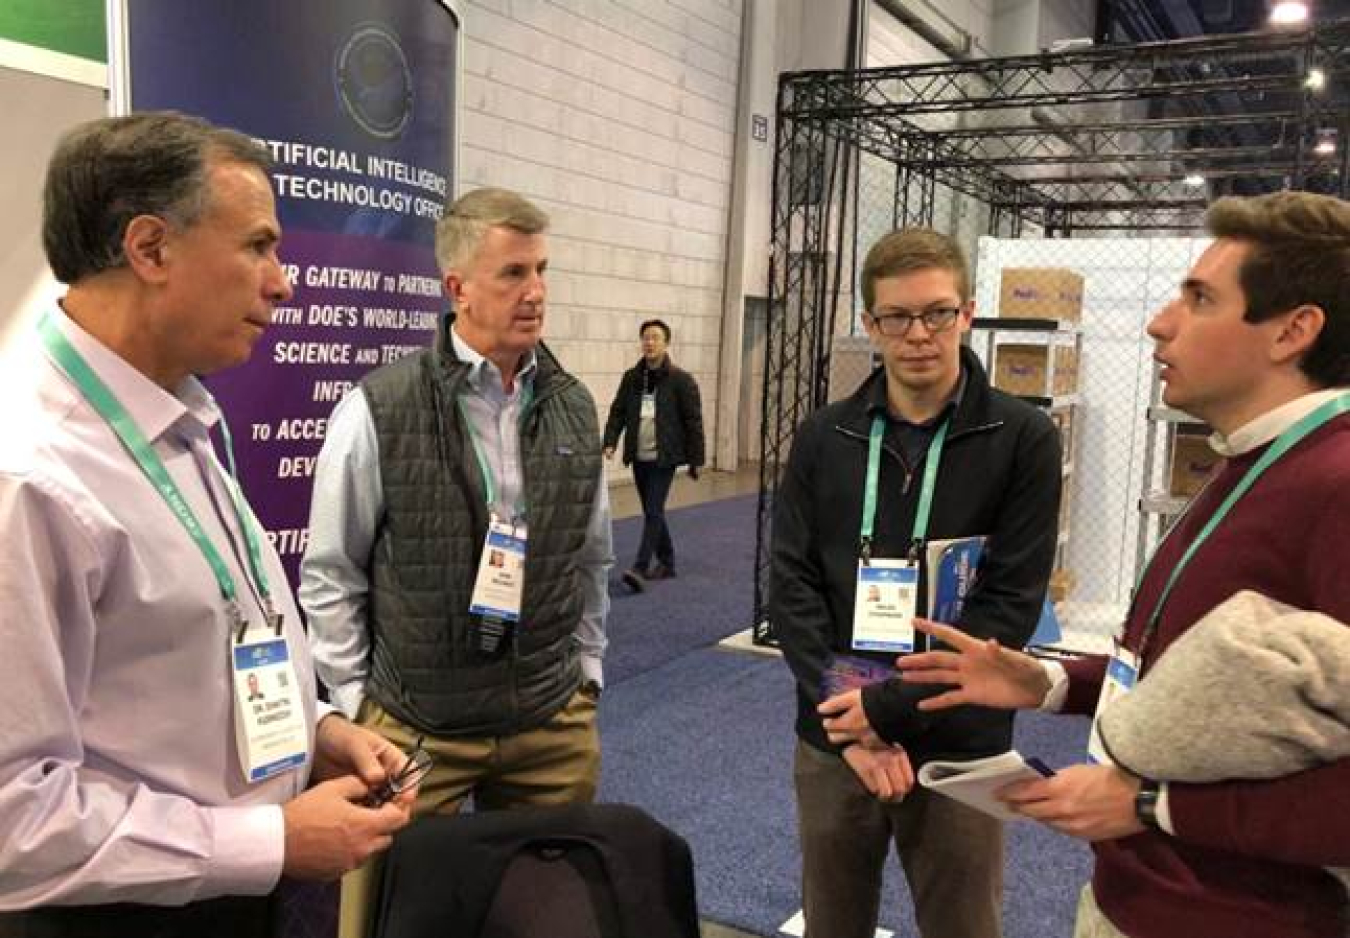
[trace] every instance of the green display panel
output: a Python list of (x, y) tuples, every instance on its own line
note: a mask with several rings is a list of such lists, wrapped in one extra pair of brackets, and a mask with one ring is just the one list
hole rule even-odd
[(0, 39), (21, 43), (102, 63), (107, 61), (105, 0), (3, 0), (0, 4)]

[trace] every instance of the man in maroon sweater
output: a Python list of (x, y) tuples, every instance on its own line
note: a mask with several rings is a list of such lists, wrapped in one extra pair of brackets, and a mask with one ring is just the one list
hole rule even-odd
[[(1216, 239), (1195, 264), (1179, 293), (1148, 325), (1165, 386), (1164, 401), (1205, 421), (1216, 431), (1212, 444), (1228, 459), (1161, 544), (1135, 593), (1117, 656), (1050, 665), (937, 624), (920, 624), (952, 649), (902, 658), (907, 681), (954, 685), (921, 705), (928, 710), (969, 704), (1092, 713), (1110, 672), (1130, 684), (1130, 666), (1144, 676), (1175, 640), (1208, 612), (1242, 588), (1350, 623), (1350, 574), (1344, 568), (1350, 525), (1350, 204), (1329, 197), (1288, 192), (1248, 199), (1221, 199), (1206, 218)], [(1091, 840), (1097, 857), (1093, 880), (1081, 899), (1077, 935), (1158, 938), (1343, 938), (1346, 925), (1346, 892), (1322, 867), (1350, 865), (1350, 759), (1273, 780), (1199, 784), (1163, 783), (1132, 776), (1104, 758), (1101, 763), (1068, 767), (1049, 779), (1012, 786), (1003, 793), (1013, 808), (1070, 836)], [(1196, 745), (1222, 745), (1222, 714), (1214, 714), (1215, 736)], [(1259, 675), (1234, 673), (1231, 681), (1260, 680)]]

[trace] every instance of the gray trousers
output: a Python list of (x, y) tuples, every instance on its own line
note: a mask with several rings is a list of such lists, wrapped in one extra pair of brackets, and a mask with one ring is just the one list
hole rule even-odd
[(916, 786), (900, 803), (884, 804), (868, 793), (844, 759), (797, 741), (794, 773), (803, 864), (802, 887), (807, 938), (872, 938), (877, 921), (885, 860), (893, 842), (914, 899), (915, 913), (921, 938), (1000, 938), (1004, 833), (1001, 821)]

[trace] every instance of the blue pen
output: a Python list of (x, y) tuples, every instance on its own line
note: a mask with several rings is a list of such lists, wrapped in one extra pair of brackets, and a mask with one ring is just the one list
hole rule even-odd
[(1035, 757), (1031, 757), (1024, 760), (1026, 765), (1044, 777), (1051, 777), (1055, 774), (1054, 770), (1049, 767), (1039, 759)]

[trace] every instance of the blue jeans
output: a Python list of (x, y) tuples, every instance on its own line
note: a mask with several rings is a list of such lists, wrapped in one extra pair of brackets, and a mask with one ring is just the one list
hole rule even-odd
[(644, 521), (642, 537), (635, 565), (639, 571), (647, 570), (653, 556), (663, 565), (669, 568), (674, 568), (673, 545), (665, 517), (665, 505), (676, 470), (675, 467), (662, 468), (654, 462), (634, 461), (633, 466), (634, 477), (643, 511)]

